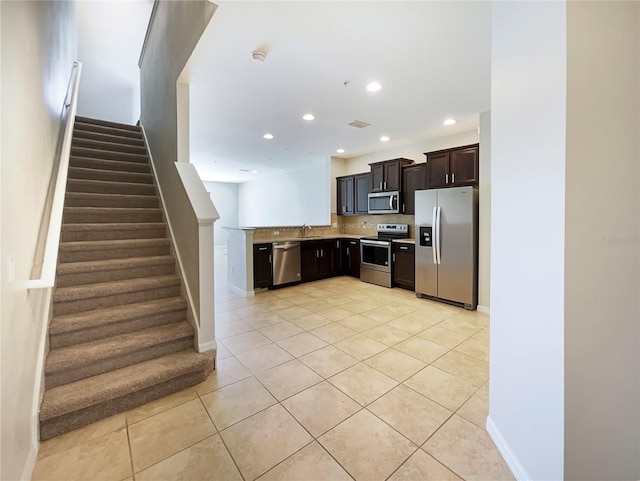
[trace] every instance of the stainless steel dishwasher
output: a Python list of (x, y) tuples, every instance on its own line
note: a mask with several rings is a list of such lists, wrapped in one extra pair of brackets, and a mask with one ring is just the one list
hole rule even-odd
[(276, 286), (301, 281), (301, 257), (300, 242), (293, 241), (273, 243), (273, 285)]

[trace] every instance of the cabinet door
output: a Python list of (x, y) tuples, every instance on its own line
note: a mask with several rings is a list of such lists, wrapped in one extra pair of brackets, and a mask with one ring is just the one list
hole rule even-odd
[(415, 290), (415, 246), (408, 244), (393, 244), (393, 283), (401, 287), (411, 290)]
[(403, 170), (403, 213), (412, 215), (415, 214), (415, 192), (418, 190), (424, 190), (426, 187), (426, 164), (419, 164), (414, 166), (406, 167)]
[(318, 273), (319, 277), (328, 277), (337, 275), (339, 271), (340, 261), (339, 240), (323, 240), (319, 242)]
[(319, 241), (301, 241), (301, 280), (305, 282), (314, 280), (318, 278)]
[(401, 182), (402, 178), (401, 169), (401, 165), (400, 161), (392, 161), (384, 164), (384, 179), (383, 186), (385, 191), (397, 191), (402, 190)]
[(355, 192), (354, 197), (355, 202), (354, 213), (358, 215), (368, 214), (368, 195), (370, 192), (371, 174), (360, 174), (354, 176), (354, 188)]
[(360, 276), (360, 244), (359, 240), (348, 240), (348, 255), (347, 274), (354, 277), (359, 278)]
[(269, 288), (272, 284), (272, 244), (257, 244), (253, 246), (254, 268), (254, 288)]
[(449, 170), (450, 154), (449, 152), (438, 152), (440, 153), (427, 154), (426, 173), (427, 183), (427, 187), (430, 188), (446, 187), (450, 181), (450, 174)]
[(381, 163), (377, 164), (371, 164), (371, 177), (370, 188), (371, 192), (383, 191), (384, 189), (385, 171), (384, 164)]
[(350, 176), (337, 179), (337, 192), (338, 196), (337, 201), (337, 215), (349, 215), (354, 214), (354, 177)]
[(451, 184), (458, 186), (463, 185), (471, 185), (478, 182), (478, 165), (479, 151), (478, 146), (458, 150), (453, 150), (451, 153), (451, 157), (450, 161), (451, 165)]

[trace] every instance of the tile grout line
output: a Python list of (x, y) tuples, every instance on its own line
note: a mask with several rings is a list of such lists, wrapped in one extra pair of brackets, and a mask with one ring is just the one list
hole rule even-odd
[(221, 433), (210, 414), (199, 393), (197, 393), (199, 399), (213, 426), (216, 431), (216, 433), (219, 437), (228, 454), (241, 477), (243, 481), (247, 481), (244, 475), (240, 469), (236, 461), (228, 447)]

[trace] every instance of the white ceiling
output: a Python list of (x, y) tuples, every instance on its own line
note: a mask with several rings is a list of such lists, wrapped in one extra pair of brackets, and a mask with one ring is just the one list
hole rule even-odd
[[(218, 8), (192, 58), (189, 69), (191, 89), (191, 160), (204, 180), (241, 182), (301, 167), (309, 160), (334, 156), (346, 158), (478, 128), (478, 114), (490, 109), (490, 89), (491, 7), (489, 2), (442, 1), (384, 1), (299, 1), (218, 1)], [(376, 94), (367, 93), (364, 86), (373, 79), (381, 82), (384, 88)], [(266, 62), (260, 64), (252, 61), (251, 52), (257, 49), (267, 52)], [(372, 124), (363, 130), (348, 126), (354, 119)], [(458, 121), (454, 126), (445, 127), (442, 122), (450, 116)], [(308, 123), (301, 118), (304, 113), (313, 113), (317, 119)], [(261, 138), (267, 132), (274, 134), (273, 141)], [(385, 134), (392, 139), (384, 144), (378, 139)], [(244, 173), (238, 169), (258, 170), (258, 174)], [(336, 154), (338, 148), (346, 149), (344, 154)]]

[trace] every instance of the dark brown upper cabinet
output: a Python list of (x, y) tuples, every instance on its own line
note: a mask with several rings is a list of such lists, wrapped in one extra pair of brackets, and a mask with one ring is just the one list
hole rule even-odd
[(368, 214), (368, 195), (370, 192), (370, 178), (371, 176), (369, 173), (367, 173), (354, 175), (354, 198), (355, 204), (354, 211), (355, 215), (364, 215)]
[(354, 195), (354, 176), (348, 176), (346, 177), (341, 177), (337, 178), (337, 215), (353, 215), (355, 202)]
[(419, 164), (407, 166), (403, 168), (403, 187), (402, 196), (403, 208), (402, 213), (410, 215), (415, 215), (415, 192), (418, 190), (422, 190), (426, 189), (426, 163)]
[(368, 213), (368, 195), (370, 191), (370, 173), (364, 173), (347, 176), (337, 177), (337, 200), (336, 209), (338, 215), (364, 215)]
[(399, 158), (381, 162), (371, 163), (371, 192), (375, 192), (398, 191), (402, 190), (402, 166), (413, 164), (413, 160), (402, 158)]
[(479, 161), (479, 145), (475, 144), (466, 146), (426, 153), (426, 175), (427, 189), (436, 188), (475, 185), (478, 183)]

